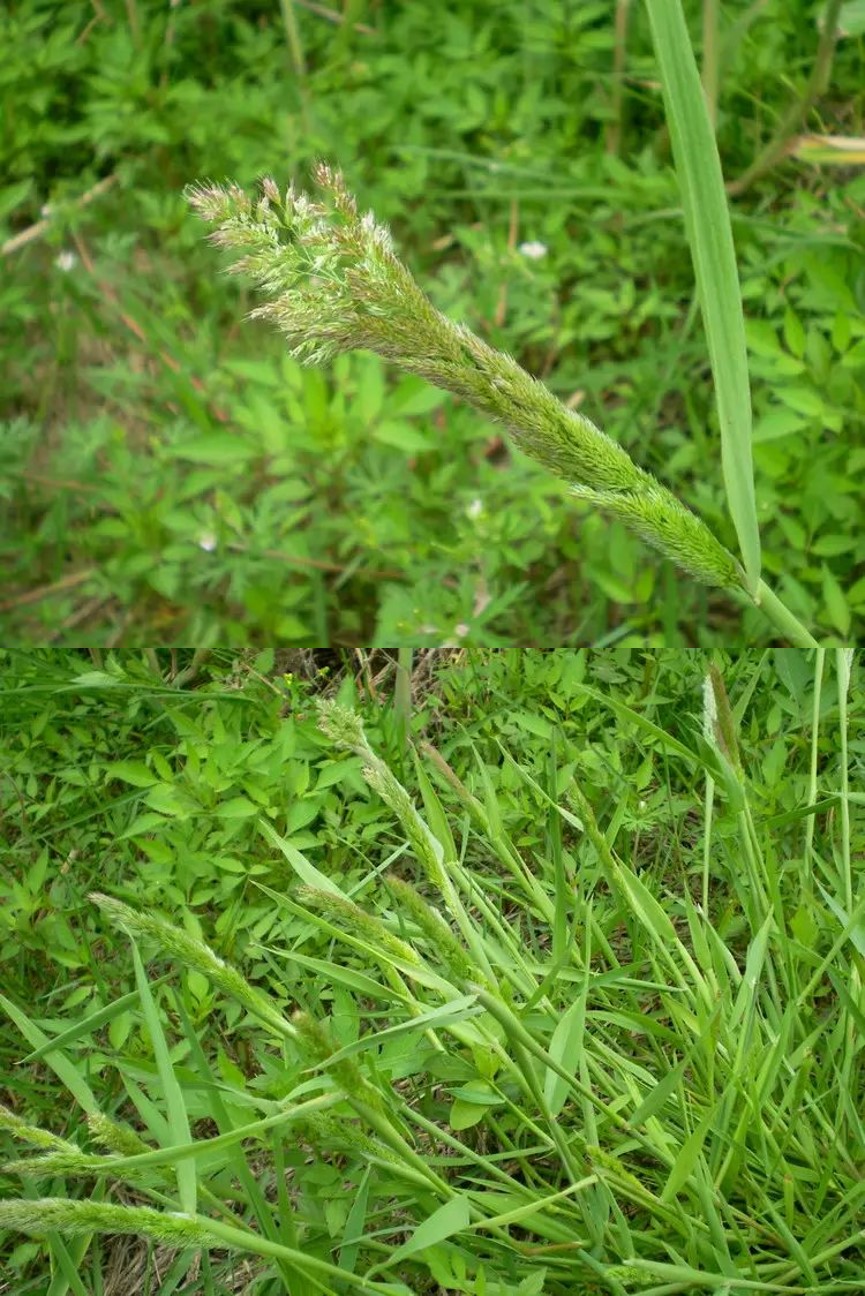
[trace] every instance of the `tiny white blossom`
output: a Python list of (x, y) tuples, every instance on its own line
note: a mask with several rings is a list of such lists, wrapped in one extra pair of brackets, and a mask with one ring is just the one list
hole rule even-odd
[(470, 632), (470, 626), (464, 623), (460, 623), (455, 626), (454, 632), (457, 638), (465, 638)]
[(529, 259), (536, 260), (542, 259), (547, 253), (548, 249), (543, 243), (536, 241), (520, 243), (518, 250), (521, 254)]
[(55, 259), (55, 264), (61, 271), (68, 272), (77, 264), (77, 257), (72, 251), (66, 250), (62, 250)]
[(467, 516), (473, 521), (480, 517), (484, 510), (484, 506), (482, 500), (476, 497), (470, 503), (467, 507), (466, 512)]
[(217, 540), (215, 536), (212, 532), (203, 532), (198, 540), (199, 547), (208, 552), (213, 552), (217, 546)]

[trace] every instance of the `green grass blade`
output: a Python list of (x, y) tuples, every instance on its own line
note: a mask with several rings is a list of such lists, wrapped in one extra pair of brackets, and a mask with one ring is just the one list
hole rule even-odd
[[(553, 1033), (549, 1046), (550, 1056), (566, 1070), (576, 1072), (582, 1052), (585, 1046), (584, 1039), (586, 1004), (588, 982), (584, 981), (583, 990), (561, 1017)], [(552, 1115), (558, 1117), (569, 1096), (569, 1087), (557, 1072), (547, 1070), (544, 1082), (544, 1094)]]
[(464, 1194), (458, 1194), (438, 1208), (417, 1226), (411, 1238), (391, 1254), (387, 1263), (390, 1266), (425, 1248), (432, 1247), (456, 1234), (463, 1232), (470, 1226), (471, 1214), (469, 1199)]
[[(176, 1144), (187, 1144), (191, 1142), (191, 1132), (182, 1092), (175, 1073), (167, 1040), (162, 1029), (160, 1017), (137, 946), (133, 940), (131, 944), (136, 983), (145, 1020), (153, 1047), (166, 1107), (172, 1142)], [(197, 1211), (197, 1183), (194, 1162), (180, 1161), (176, 1167), (178, 1191), (183, 1211), (192, 1217)]]
[[(89, 1296), (78, 1272), (92, 1238), (88, 1234), (80, 1239), (75, 1239), (75, 1247), (68, 1247), (58, 1232), (52, 1231), (46, 1235), (46, 1241), (50, 1247), (57, 1269), (53, 1276), (51, 1285), (45, 1296), (65, 1296), (70, 1290), (77, 1296)], [(73, 1249), (77, 1256), (77, 1263), (73, 1253)]]
[[(140, 1001), (137, 992), (130, 992), (71, 1026), (44, 1045), (34, 1050), (21, 1059), (22, 1064), (31, 1063), (39, 1060), (49, 1051), (63, 1049), (70, 1043), (87, 1038), (127, 1009), (138, 1005)], [(151, 983), (154, 989), (168, 980), (168, 973)]]
[(33, 1020), (4, 995), (0, 994), (0, 1005), (30, 1044), (41, 1052), (46, 1065), (50, 1067), (87, 1114), (98, 1113), (100, 1109), (96, 1099), (76, 1065), (54, 1046), (50, 1039)]
[(290, 842), (278, 834), (264, 818), (260, 817), (258, 821), (259, 830), (264, 838), (281, 852), (301, 881), (308, 885), (331, 893), (343, 899), (348, 899), (333, 880), (319, 870)]
[(721, 438), (721, 457), (728, 507), (735, 527), (750, 594), (756, 597), (760, 581), (761, 557), (753, 473), (751, 406), (743, 313), (732, 232), (719, 155), (684, 18), (680, 0), (649, 0), (647, 7), (662, 82), (668, 123), (715, 387)]
[(666, 1183), (661, 1194), (661, 1201), (666, 1202), (672, 1201), (688, 1181), (695, 1169), (699, 1160), (706, 1135), (716, 1114), (711, 1109), (695, 1129), (686, 1137), (671, 1169)]

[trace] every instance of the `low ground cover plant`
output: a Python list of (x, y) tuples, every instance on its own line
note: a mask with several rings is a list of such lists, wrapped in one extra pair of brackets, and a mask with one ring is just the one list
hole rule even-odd
[[(100, 1237), (132, 1234), (160, 1247), (169, 1289), (216, 1291), (241, 1289), (274, 1292), (486, 1293), (856, 1291), (865, 1258), (862, 1218), (863, 1096), (862, 693), (855, 655), (790, 651), (710, 661), (677, 654), (492, 653), (455, 659), (412, 714), (359, 699), (348, 676), (325, 697), (290, 684), (281, 760), (297, 802), (321, 790), (324, 825), (334, 789), (346, 779), (338, 855), (297, 824), (291, 832), (266, 785), (274, 741), (236, 746), (233, 772), (246, 791), (220, 794), (206, 818), (257, 826), (254, 868), (275, 855), (283, 881), (252, 880), (269, 922), (226, 959), (232, 930), (184, 904), (143, 904), (128, 880), (81, 896), (78, 921), (94, 926), (114, 967), (129, 958), (128, 990), (61, 1020), (4, 995), (3, 1011), (30, 1049), (22, 1074), (44, 1075), (37, 1094), (18, 1083), (2, 1114), (6, 1145), (4, 1188), (0, 1228), (45, 1239), (12, 1256), (16, 1265), (50, 1254), (53, 1291), (84, 1291), (82, 1265), (100, 1266)], [(137, 841), (182, 841), (183, 797), (231, 771), (226, 752), (206, 771), (195, 713), (237, 713), (224, 671), (215, 671), (197, 700), (163, 681), (155, 714), (174, 713), (184, 772), (163, 757), (116, 761)], [(72, 690), (98, 690), (109, 708), (158, 700), (135, 662), (114, 659), (67, 681)], [(309, 708), (319, 754), (300, 759), (295, 715)], [(277, 682), (246, 664), (253, 714)], [(140, 821), (144, 801), (163, 808), (165, 836)], [(64, 1123), (58, 1083), (88, 1120)], [(367, 736), (367, 724), (391, 754), (385, 761)], [(172, 879), (184, 885), (180, 851)]]

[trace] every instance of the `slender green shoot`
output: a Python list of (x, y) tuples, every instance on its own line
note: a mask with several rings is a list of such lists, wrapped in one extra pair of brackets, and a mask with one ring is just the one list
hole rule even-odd
[(734, 244), (718, 150), (680, 0), (649, 0), (648, 11), (661, 76), (676, 170), (713, 375), (721, 438), (721, 460), (728, 506), (738, 538), (748, 591), (758, 601), (761, 566), (760, 542), (754, 483), (750, 392), (744, 322)]

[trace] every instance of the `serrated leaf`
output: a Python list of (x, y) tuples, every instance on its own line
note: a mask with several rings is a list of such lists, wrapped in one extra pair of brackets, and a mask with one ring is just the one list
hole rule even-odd
[(241, 436), (226, 433), (199, 437), (194, 440), (178, 446), (169, 447), (168, 452), (170, 457), (190, 462), (219, 465), (229, 465), (242, 463), (255, 457), (259, 451)]
[(219, 818), (227, 819), (236, 818), (244, 818), (257, 814), (258, 808), (249, 799), (243, 796), (237, 796), (218, 806), (216, 813)]
[(801, 430), (806, 421), (800, 414), (790, 409), (775, 408), (769, 411), (759, 419), (755, 427), (754, 440), (755, 444), (761, 444), (777, 440), (791, 435)]
[(379, 423), (373, 431), (372, 435), (374, 440), (411, 454), (426, 452), (435, 448), (434, 440), (407, 423), (395, 420)]
[(393, 395), (391, 403), (403, 416), (427, 413), (439, 407), (448, 399), (446, 392), (425, 383), (420, 384), (414, 379), (402, 382)]
[(782, 386), (776, 387), (776, 394), (779, 400), (791, 409), (803, 415), (816, 417), (820, 415), (824, 408), (824, 403), (818, 392), (804, 385), (788, 386)]
[(150, 787), (159, 781), (158, 776), (146, 765), (142, 762), (128, 761), (114, 762), (106, 768), (106, 773), (108, 777), (119, 780), (140, 788)]

